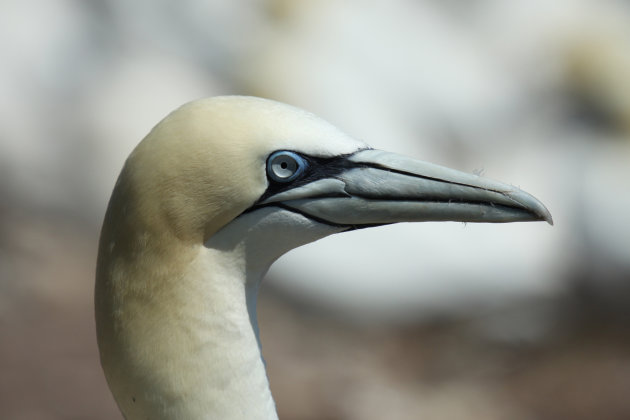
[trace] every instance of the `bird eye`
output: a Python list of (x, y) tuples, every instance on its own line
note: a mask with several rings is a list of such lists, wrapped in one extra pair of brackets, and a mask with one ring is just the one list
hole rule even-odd
[(279, 151), (272, 154), (267, 161), (267, 171), (268, 175), (272, 180), (285, 183), (293, 180), (303, 173), (307, 166), (306, 160), (297, 154), (289, 151)]

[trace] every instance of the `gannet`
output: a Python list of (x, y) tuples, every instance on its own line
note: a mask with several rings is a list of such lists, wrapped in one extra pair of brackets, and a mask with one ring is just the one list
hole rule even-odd
[(257, 294), (262, 277), (277, 258), (291, 249), (335, 233), (400, 222), (441, 221), (484, 222), (553, 221), (541, 201), (515, 187), (388, 152), (373, 149), (308, 112), (280, 103), (253, 97), (226, 96), (199, 100), (184, 105), (159, 122), (130, 154), (115, 185), (104, 219), (99, 245), (95, 290), (95, 313), (100, 361), (112, 393), (126, 419), (278, 419), (260, 348), (256, 308)]

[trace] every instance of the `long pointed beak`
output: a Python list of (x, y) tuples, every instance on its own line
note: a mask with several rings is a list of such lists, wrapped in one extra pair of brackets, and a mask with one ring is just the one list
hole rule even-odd
[(344, 169), (329, 177), (325, 177), (269, 197), (260, 204), (267, 205), (278, 205), (317, 220), (331, 224), (356, 227), (404, 222), (435, 221), (485, 222), (498, 223), (524, 221), (546, 221), (553, 224), (551, 215), (544, 205), (531, 195), (515, 187), (437, 165), (378, 150), (363, 150), (345, 158)]

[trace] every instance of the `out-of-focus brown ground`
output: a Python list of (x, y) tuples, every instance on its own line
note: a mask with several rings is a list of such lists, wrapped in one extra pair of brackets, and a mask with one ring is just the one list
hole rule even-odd
[[(259, 307), (263, 345), (274, 395), (281, 419), (434, 419), (589, 420), (594, 419), (627, 420), (630, 416), (630, 328), (621, 315), (576, 298), (543, 303), (553, 308), (555, 323), (543, 339), (522, 342), (494, 340), (479, 332), (485, 320), (505, 313), (477, 315), (470, 318), (444, 318), (423, 324), (396, 328), (352, 326), (333, 317), (291, 302), (268, 288), (262, 294)], [(121, 419), (101, 373), (97, 355), (92, 308), (93, 275), (98, 231), (66, 218), (4, 210), (0, 216), (0, 419)]]

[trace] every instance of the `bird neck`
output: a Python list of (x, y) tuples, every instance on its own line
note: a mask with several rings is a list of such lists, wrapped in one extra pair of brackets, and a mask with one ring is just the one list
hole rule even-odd
[[(256, 315), (257, 292), (261, 279), (275, 259), (295, 247), (338, 232), (343, 229), (313, 222), (296, 213), (276, 208), (267, 208), (242, 215), (215, 233), (203, 245), (180, 242), (165, 229), (155, 232), (147, 228), (143, 231), (124, 214), (125, 207), (110, 203), (101, 234), (97, 267), (95, 297), (97, 335), (102, 365), (111, 391), (127, 420), (141, 419), (206, 418), (235, 419), (277, 419), (261, 352)], [(307, 228), (299, 235), (287, 227), (298, 223)]]
[(112, 392), (127, 419), (217, 418), (226, 419), (242, 419), (247, 418), (278, 419), (261, 354), (255, 309), (258, 285), (267, 268), (247, 270), (239, 248), (228, 251), (199, 246), (182, 249), (173, 248), (168, 259), (151, 258), (150, 251), (143, 252), (143, 261), (113, 258), (107, 262), (99, 261), (96, 304), (98, 337), (102, 364)]

